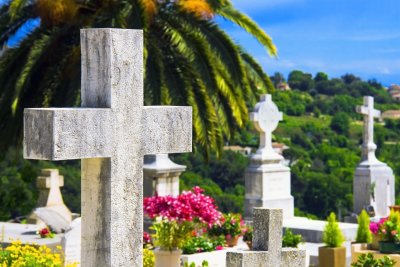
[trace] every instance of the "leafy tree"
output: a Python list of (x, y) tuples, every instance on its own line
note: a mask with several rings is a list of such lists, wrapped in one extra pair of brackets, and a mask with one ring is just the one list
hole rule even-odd
[(331, 129), (335, 131), (340, 134), (348, 135), (349, 133), (350, 120), (348, 115), (346, 114), (348, 113), (341, 112), (337, 112), (332, 119), (331, 124)]
[(303, 72), (298, 70), (294, 70), (289, 74), (288, 81), (289, 84), (292, 89), (297, 89), (303, 91), (310, 91), (314, 86), (314, 82), (312, 78), (312, 75), (307, 73), (303, 73)]
[[(259, 64), (218, 27), (213, 18), (220, 16), (238, 25), (259, 41), (271, 55), (276, 55), (276, 49), (268, 35), (254, 22), (245, 15), (234, 8), (229, 0), (181, 0), (177, 1), (135, 0), (130, 1), (108, 0), (11, 0), (4, 3), (0, 8), (1, 25), (0, 30), (0, 46), (4, 45), (19, 32), (25, 29), (29, 31), (15, 47), (7, 48), (0, 59), (0, 107), (0, 142), (3, 147), (17, 143), (21, 138), (23, 107), (39, 107), (80, 105), (80, 47), (79, 29), (91, 27), (108, 27), (144, 29), (145, 61), (145, 104), (162, 104), (189, 105), (193, 107), (194, 123), (194, 140), (207, 156), (213, 150), (219, 152), (224, 142), (224, 138), (229, 139), (237, 128), (242, 127), (248, 117), (246, 103), (254, 104), (258, 94), (273, 90), (273, 86)], [(29, 26), (34, 22), (40, 26)]]
[(285, 79), (283, 74), (279, 72), (275, 72), (273, 76), (270, 76), (270, 78), (275, 87), (276, 88), (280, 83), (285, 82)]
[(318, 72), (314, 78), (314, 80), (315, 82), (328, 81), (328, 75), (326, 73), (322, 72)]

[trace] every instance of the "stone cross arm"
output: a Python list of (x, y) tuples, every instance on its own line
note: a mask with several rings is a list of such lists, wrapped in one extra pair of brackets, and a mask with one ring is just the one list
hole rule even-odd
[(357, 113), (365, 115), (372, 115), (372, 117), (376, 118), (380, 118), (381, 116), (381, 111), (374, 109), (369, 106), (357, 106), (357, 110), (356, 108)]
[[(115, 126), (118, 121), (118, 117), (112, 109), (104, 108), (46, 108), (37, 109), (25, 109), (24, 120), (24, 157), (29, 159), (58, 160), (111, 157), (113, 147), (117, 145), (113, 139)], [(192, 128), (188, 126), (192, 119), (191, 107), (185, 107), (145, 106), (142, 110), (140, 136), (141, 134), (142, 155), (149, 154), (186, 152), (191, 150), (191, 142)]]

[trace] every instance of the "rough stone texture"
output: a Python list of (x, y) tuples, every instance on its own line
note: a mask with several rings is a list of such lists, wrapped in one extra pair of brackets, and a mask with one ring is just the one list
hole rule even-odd
[(24, 154), (25, 158), (55, 160), (82, 158), (82, 266), (142, 266), (143, 198), (143, 155), (148, 154), (185, 152), (191, 151), (191, 109), (187, 107), (143, 107), (143, 31), (135, 30), (107, 29), (87, 29), (81, 31), (82, 67), (82, 108), (66, 109), (26, 109), (24, 120)]
[(285, 219), (291, 219), (294, 215), (294, 200), (291, 194), (291, 178), (290, 169), (282, 164), (284, 159), (281, 155), (277, 154), (272, 147), (272, 133), (276, 128), (280, 120), (282, 120), (282, 114), (278, 109), (276, 105), (272, 102), (271, 95), (263, 95), (260, 102), (256, 105), (253, 113), (251, 113), (251, 119), (254, 123), (255, 127), (260, 133), (260, 144), (259, 148), (255, 154), (251, 155), (250, 160), (250, 165), (247, 169), (245, 175), (245, 185), (246, 189), (245, 198), (245, 219), (249, 221), (253, 214), (253, 207), (279, 208), (283, 209), (284, 213), (283, 215)]
[(390, 212), (388, 207), (395, 204), (395, 179), (392, 169), (384, 163), (379, 161), (374, 154), (377, 147), (373, 140), (374, 136), (374, 118), (380, 118), (380, 111), (374, 109), (374, 98), (369, 96), (364, 96), (364, 106), (357, 106), (357, 112), (364, 116), (364, 126), (362, 150), (362, 159), (355, 171), (355, 175), (353, 183), (354, 213), (359, 214), (364, 209), (369, 206), (374, 207), (376, 217), (386, 217)]
[(306, 267), (306, 251), (303, 249), (282, 249), (282, 231), (283, 211), (280, 209), (254, 208), (254, 216), (253, 225), (254, 229), (253, 234), (253, 251), (232, 252), (227, 254), (227, 267), (246, 267), (250, 266), (275, 267)]
[(227, 255), (227, 267), (260, 267), (271, 266), (271, 267), (274, 265), (267, 265), (268, 259), (268, 252), (258, 251), (245, 251), (241, 252), (228, 252)]
[(284, 267), (303, 267), (305, 266), (306, 258), (306, 252), (305, 250), (301, 250), (294, 248), (282, 248), (282, 261), (281, 266)]
[[(64, 177), (59, 174), (59, 169), (42, 169), (40, 176), (37, 177), (36, 185), (39, 190), (39, 196), (38, 200), (37, 207), (45, 207), (53, 210), (60, 214), (70, 224), (72, 220), (72, 216), (71, 212), (64, 203), (60, 189), (64, 184)], [(43, 226), (43, 222), (37, 218), (34, 214), (31, 214), (28, 219), (28, 223), (36, 223)]]

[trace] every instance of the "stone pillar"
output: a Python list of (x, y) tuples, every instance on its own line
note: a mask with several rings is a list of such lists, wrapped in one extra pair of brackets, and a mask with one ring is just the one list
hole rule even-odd
[(283, 219), (291, 219), (294, 215), (294, 200), (291, 194), (291, 178), (290, 169), (282, 164), (284, 158), (280, 155), (276, 153), (272, 147), (272, 133), (276, 128), (280, 120), (282, 120), (282, 114), (271, 100), (271, 95), (264, 95), (256, 106), (254, 111), (250, 116), (260, 134), (260, 146), (256, 153), (250, 156), (250, 165), (247, 169), (245, 175), (245, 185), (246, 189), (245, 200), (245, 220), (251, 220), (254, 207), (276, 208), (283, 209)]
[(149, 197), (155, 195), (156, 193), (160, 196), (165, 196), (170, 195), (175, 196), (179, 195), (179, 177), (182, 172), (186, 170), (186, 166), (176, 164), (169, 159), (168, 154), (159, 154), (155, 155), (151, 155), (145, 156), (144, 161), (143, 174), (144, 172), (144, 197)]
[[(59, 174), (59, 169), (42, 169), (40, 176), (37, 177), (36, 185), (39, 190), (39, 196), (38, 201), (37, 208), (41, 208), (44, 207), (52, 210), (60, 214), (67, 221), (71, 224), (72, 218), (71, 212), (64, 203), (62, 195), (60, 189), (64, 184), (64, 177)], [(44, 224), (35, 214), (30, 214), (28, 221), (31, 223)]]
[(373, 97), (367, 96), (364, 99), (364, 106), (357, 106), (357, 112), (364, 116), (364, 126), (362, 152), (362, 159), (356, 169), (353, 184), (354, 212), (358, 214), (364, 209), (372, 206), (375, 212), (375, 216), (380, 218), (385, 217), (390, 213), (389, 206), (394, 205), (395, 201), (395, 179), (392, 169), (384, 163), (378, 160), (375, 155), (376, 146), (373, 140), (374, 134), (374, 118), (380, 118), (381, 114), (379, 110), (374, 110), (374, 101)]

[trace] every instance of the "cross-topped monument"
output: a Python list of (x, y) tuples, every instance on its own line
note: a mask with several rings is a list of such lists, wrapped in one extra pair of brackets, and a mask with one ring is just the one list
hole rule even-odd
[(374, 141), (374, 118), (380, 118), (382, 113), (378, 110), (374, 109), (374, 98), (370, 96), (364, 96), (364, 106), (357, 106), (357, 112), (363, 115), (364, 119), (364, 131), (363, 135), (362, 156), (362, 161), (367, 161), (371, 163), (378, 161), (375, 155), (375, 152), (377, 147)]
[(276, 105), (272, 101), (271, 95), (267, 94), (261, 96), (261, 101), (255, 105), (254, 112), (250, 113), (250, 118), (254, 123), (255, 127), (260, 134), (260, 141), (259, 148), (255, 155), (261, 159), (271, 159), (276, 158), (280, 160), (283, 158), (273, 150), (272, 145), (272, 132), (277, 128), (279, 121), (281, 121), (283, 117), (281, 112), (278, 109)]
[(143, 202), (143, 155), (148, 154), (185, 152), (191, 151), (192, 137), (192, 115), (190, 107), (143, 107), (143, 32), (138, 30), (104, 29), (87, 29), (81, 31), (82, 65), (82, 108), (62, 108), (26, 109), (24, 116), (24, 157), (31, 159), (55, 160), (82, 159), (82, 266), (142, 266)]
[(250, 113), (250, 118), (254, 123), (255, 128), (260, 132), (260, 144), (256, 153), (251, 155), (250, 160), (250, 165), (247, 169), (245, 175), (245, 185), (246, 189), (245, 200), (245, 219), (249, 221), (253, 216), (253, 207), (281, 208), (284, 212), (284, 219), (288, 219), (294, 217), (294, 200), (291, 194), (291, 184), (290, 169), (282, 164), (284, 158), (273, 150), (272, 143), (272, 133), (277, 127), (279, 122), (283, 118), (282, 114), (272, 100), (271, 95), (267, 94), (261, 96), (261, 101), (255, 105), (254, 112)]
[(395, 181), (392, 169), (384, 163), (378, 160), (375, 155), (375, 151), (377, 147), (373, 140), (374, 140), (374, 118), (380, 118), (380, 111), (375, 109), (374, 108), (374, 98), (370, 96), (364, 96), (364, 106), (357, 106), (357, 112), (364, 116), (364, 126), (362, 150), (362, 156), (361, 161), (356, 169), (353, 184), (354, 211), (357, 215), (364, 209), (370, 209), (372, 206), (375, 212), (375, 216), (380, 218), (385, 217), (389, 214), (389, 206), (394, 205), (395, 197)]
[(281, 209), (254, 208), (254, 219), (253, 223), (254, 227), (252, 243), (253, 246), (252, 251), (230, 252), (227, 253), (227, 267), (246, 267), (250, 266), (255, 267), (305, 267), (306, 263), (306, 254), (305, 250), (294, 248), (282, 248), (282, 227), (283, 213)]

